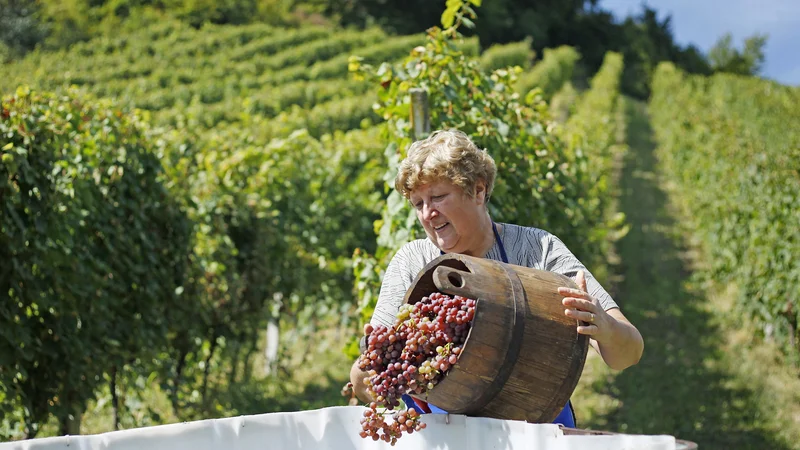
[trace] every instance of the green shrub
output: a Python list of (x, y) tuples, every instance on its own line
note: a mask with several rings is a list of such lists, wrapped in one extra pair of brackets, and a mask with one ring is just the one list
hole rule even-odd
[(33, 436), (50, 413), (63, 420), (81, 411), (108, 374), (132, 359), (147, 360), (166, 347), (170, 312), (181, 300), (178, 290), (184, 276), (190, 228), (186, 217), (166, 189), (157, 147), (149, 140), (147, 128), (137, 115), (120, 110), (107, 101), (98, 101), (71, 91), (61, 96), (20, 88), (12, 95), (3, 98), (0, 116), (1, 184), (3, 211), (0, 251), (3, 260), (0, 290), (5, 297), (0, 304), (0, 390), (5, 395), (2, 412), (23, 419), (27, 436)]
[(519, 93), (524, 95), (533, 89), (539, 87), (545, 100), (549, 100), (561, 87), (564, 83), (571, 80), (575, 64), (580, 57), (579, 53), (572, 47), (562, 46), (555, 49), (545, 49), (543, 59), (537, 63), (529, 70), (520, 76), (514, 86)]
[(490, 47), (480, 55), (480, 65), (484, 70), (491, 71), (504, 68), (519, 66), (526, 71), (531, 67), (535, 54), (531, 46), (531, 39), (527, 39), (523, 41), (506, 44), (497, 44)]

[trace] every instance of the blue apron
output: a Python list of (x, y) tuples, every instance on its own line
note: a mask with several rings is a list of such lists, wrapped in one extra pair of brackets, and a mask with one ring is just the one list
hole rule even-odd
[[(406, 405), (414, 409), (421, 414), (429, 413), (436, 414), (447, 414), (447, 412), (429, 403), (423, 405), (418, 403), (408, 394), (404, 394), (401, 398)], [(553, 422), (571, 428), (576, 428), (574, 412), (570, 400)], [(495, 238), (498, 244), (501, 256), (503, 262), (507, 264), (509, 263), (503, 244), (494, 222), (492, 222), (492, 225)], [(425, 407), (430, 410), (428, 412)]]

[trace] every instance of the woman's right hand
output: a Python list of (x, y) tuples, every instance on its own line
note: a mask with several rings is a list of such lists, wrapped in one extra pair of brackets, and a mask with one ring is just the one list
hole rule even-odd
[[(368, 377), (368, 373), (360, 369), (358, 365), (358, 358), (351, 367), (350, 380), (353, 386), (353, 391), (358, 399), (365, 403), (369, 403), (375, 401), (368, 392), (366, 383), (363, 380)], [(366, 323), (363, 330), (365, 336), (369, 336), (375, 328), (370, 324)]]

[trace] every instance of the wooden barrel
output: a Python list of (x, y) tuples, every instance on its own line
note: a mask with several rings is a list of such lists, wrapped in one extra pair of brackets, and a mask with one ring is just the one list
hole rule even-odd
[(576, 284), (565, 275), (458, 254), (445, 254), (430, 262), (418, 275), (405, 296), (405, 302), (411, 304), (434, 292), (457, 295), (477, 300), (474, 320), (458, 361), (434, 388), (417, 397), (451, 413), (542, 423), (552, 422), (564, 407), (574, 390), (582, 372), (588, 347), (588, 337), (577, 333), (575, 320), (567, 318), (557, 288), (563, 286), (577, 288)]

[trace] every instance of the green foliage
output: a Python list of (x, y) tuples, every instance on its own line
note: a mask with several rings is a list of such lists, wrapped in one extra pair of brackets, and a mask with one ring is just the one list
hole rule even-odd
[(570, 151), (587, 156), (587, 167), (584, 169), (588, 177), (589, 195), (580, 200), (589, 213), (594, 225), (589, 236), (592, 245), (578, 252), (579, 258), (587, 263), (601, 267), (611, 251), (611, 245), (625, 233), (624, 216), (613, 211), (612, 202), (614, 195), (613, 187), (614, 162), (620, 158), (627, 149), (618, 143), (621, 125), (617, 117), (623, 113), (620, 92), (620, 82), (624, 64), (622, 55), (609, 51), (601, 68), (591, 80), (591, 88), (578, 98), (573, 111), (561, 131), (564, 140), (569, 143)]
[(554, 117), (559, 123), (565, 123), (567, 119), (573, 112), (574, 106), (579, 94), (571, 82), (566, 82), (553, 97), (551, 101), (551, 110)]
[(190, 257), (191, 273), (184, 282), (185, 314), (194, 313), (192, 322), (176, 321), (170, 351), (161, 356), (160, 381), (179, 418), (200, 418), (221, 407), (222, 398), (213, 394), (223, 385), (250, 376), (239, 362), (249, 359), (267, 318), (296, 322), (295, 330), (300, 335), (314, 331), (312, 324), (329, 315), (345, 316), (350, 302), (349, 258), (356, 246), (369, 245), (363, 238), (376, 214), (374, 166), (371, 162), (378, 130), (356, 131), (315, 139), (305, 130), (297, 130), (284, 139), (272, 139), (267, 145), (240, 129), (217, 128), (199, 136), (188, 136), (175, 130), (163, 138), (181, 150), (166, 157), (174, 191), (184, 194), (187, 214), (194, 225), (194, 246)]
[(565, 140), (570, 143), (571, 151), (589, 154), (589, 163), (593, 166), (592, 171), (599, 178), (591, 183), (595, 185), (601, 178), (606, 178), (611, 168), (612, 152), (617, 141), (617, 131), (614, 120), (619, 103), (620, 90), (620, 79), (623, 69), (623, 60), (621, 54), (611, 52), (606, 55), (604, 64), (591, 80), (590, 89), (581, 95), (574, 108), (574, 112), (569, 118), (564, 127)]
[(15, 56), (15, 52), (3, 42), (0, 42), (0, 63), (5, 64), (10, 63)]
[(300, 65), (308, 66), (318, 61), (326, 60), (347, 51), (386, 38), (385, 34), (380, 29), (371, 29), (363, 32), (353, 31), (344, 31), (337, 34), (335, 39), (316, 40), (299, 46), (293, 46), (292, 51), (278, 53), (264, 61), (259, 67), (258, 71), (276, 71), (289, 66)]
[(210, 24), (219, 25), (226, 24), (237, 25), (259, 23), (277, 26), (296, 26), (305, 23), (328, 25), (327, 21), (318, 14), (305, 15), (305, 2), (290, 0), (156, 0), (44, 0), (40, 1), (22, 0), (1, 0), (0, 6), (0, 39), (21, 55), (39, 46), (51, 49), (60, 49), (95, 38), (134, 32), (156, 22), (174, 19), (195, 28), (200, 28)]
[[(364, 0), (357, 2), (345, 0), (318, 0), (327, 14), (337, 19), (344, 25), (353, 25), (364, 26), (371, 23), (376, 23), (392, 33), (407, 34), (420, 32), (441, 24), (447, 29), (457, 23), (462, 4), (470, 8), (463, 10), (470, 22), (472, 13), (479, 9), (481, 20), (481, 26), (469, 31), (469, 22), (465, 22), (465, 34), (479, 37), (482, 45), (486, 47), (495, 43), (519, 42), (528, 37), (532, 38), (537, 50), (564, 43), (554, 40), (568, 35), (569, 24), (585, 11), (585, 7), (594, 2), (583, 0), (559, 1), (555, 0), (540, 1), (535, 3), (513, 0), (498, 0), (485, 2), (475, 1), (459, 1), (433, 2), (425, 0), (412, 0), (402, 3), (396, 3), (377, 0)], [(445, 5), (444, 14), (441, 8)]]
[(662, 64), (656, 73), (650, 109), (659, 145), (659, 156), (688, 211), (710, 263), (706, 273), (719, 281), (734, 283), (739, 287), (738, 311), (757, 322), (765, 334), (779, 342), (795, 362), (800, 360), (798, 321), (800, 317), (800, 267), (795, 256), (800, 253), (800, 194), (800, 133), (796, 127), (786, 126), (800, 121), (799, 90), (756, 78), (719, 74), (709, 77), (687, 75), (670, 64)]
[(531, 40), (527, 39), (523, 41), (506, 44), (493, 45), (481, 54), (480, 61), (481, 67), (487, 71), (493, 71), (497, 69), (502, 69), (510, 67), (519, 66), (524, 70), (528, 70), (531, 66), (532, 62), (535, 57), (535, 53), (531, 48)]
[[(258, 56), (270, 56), (286, 49), (322, 38), (328, 37), (330, 32), (320, 27), (310, 27), (294, 30), (285, 30), (277, 36), (271, 32), (271, 28), (261, 26), (263, 31), (259, 38), (251, 40), (234, 49), (229, 58), (234, 61), (249, 61)], [(239, 29), (237, 27), (231, 29)]]
[(223, 24), (238, 24), (249, 23), (252, 19), (258, 13), (257, 2), (250, 0), (168, 0), (164, 2), (166, 7), (178, 18), (185, 21), (194, 27), (198, 27), (206, 23)]
[(2, 413), (23, 420), (25, 434), (33, 436), (50, 413), (63, 420), (70, 415), (80, 413), (108, 372), (132, 359), (149, 360), (168, 347), (167, 332), (172, 311), (182, 303), (179, 291), (186, 269), (185, 257), (190, 231), (188, 220), (166, 188), (157, 147), (147, 136), (148, 130), (137, 115), (124, 112), (103, 101), (98, 102), (72, 92), (60, 97), (19, 88), (15, 94), (3, 98), (0, 119), (2, 162), (0, 179), (3, 203), (1, 254), (7, 263), (3, 265), (0, 337), (0, 390), (5, 394)]
[(760, 71), (765, 60), (764, 51), (767, 41), (767, 35), (763, 35), (757, 34), (745, 39), (742, 51), (735, 49), (732, 44), (732, 35), (726, 32), (715, 44), (711, 49), (708, 56), (711, 67), (714, 72), (724, 72), (742, 75), (757, 75)]
[(382, 272), (395, 252), (406, 242), (423, 236), (413, 209), (392, 186), (397, 167), (413, 137), (410, 127), (409, 89), (424, 88), (429, 96), (431, 129), (458, 128), (471, 136), (480, 147), (487, 148), (498, 164), (498, 176), (489, 209), (495, 220), (540, 227), (558, 235), (572, 248), (589, 252), (594, 226), (604, 226), (590, 215), (594, 212), (584, 200), (590, 188), (585, 156), (577, 152), (570, 152), (558, 138), (546, 104), (540, 97), (532, 97), (531, 103), (525, 103), (511, 87), (516, 81), (516, 71), (503, 69), (489, 73), (482, 70), (479, 59), (463, 55), (454, 44), (462, 37), (454, 26), (445, 30), (431, 29), (426, 46), (417, 48), (402, 64), (373, 67), (353, 58), (350, 66), (357, 76), (381, 85), (377, 112), (388, 122), (391, 142), (385, 153), (387, 169), (383, 177), (387, 193), (380, 220), (375, 223), (378, 249), (374, 255), (358, 252), (354, 271), (362, 320), (368, 320), (377, 300)]
[(522, 95), (525, 95), (535, 88), (539, 88), (539, 93), (545, 100), (549, 100), (565, 83), (571, 80), (576, 62), (580, 59), (580, 55), (573, 47), (562, 46), (555, 49), (544, 49), (544, 58), (531, 69), (520, 75), (514, 85), (514, 89)]
[[(46, 35), (46, 31), (39, 19), (39, 10), (36, 0), (0, 0), (0, 62), (22, 54), (35, 48), (37, 44), (43, 40)], [(1, 47), (6, 48), (4, 52)]]
[[(112, 97), (123, 103), (152, 111), (152, 119), (157, 125), (178, 126), (187, 123), (207, 129), (235, 124), (250, 127), (261, 142), (272, 137), (285, 137), (297, 128), (307, 128), (317, 137), (327, 132), (359, 128), (375, 120), (371, 107), (375, 95), (363, 95), (369, 85), (347, 79), (347, 57), (349, 53), (360, 55), (369, 61), (397, 60), (425, 39), (423, 35), (389, 38), (378, 29), (365, 32), (343, 31), (334, 35), (332, 31), (315, 26), (290, 31), (264, 25), (232, 26), (210, 26), (197, 30), (177, 22), (165, 22), (122, 37), (100, 39), (78, 44), (68, 51), (54, 53), (34, 52), (14, 66), (1, 69), (0, 88), (11, 90), (19, 83), (28, 83), (39, 88), (56, 90), (65, 85), (78, 84), (98, 95)], [(478, 45), (474, 39), (468, 45)]]
[(467, 0), (466, 2), (462, 0), (447, 0), (445, 10), (442, 14), (441, 19), (442, 24), (445, 29), (454, 29), (463, 24), (466, 28), (473, 28), (474, 24), (471, 20), (476, 17), (475, 11), (470, 4), (479, 7), (481, 6), (481, 0)]
[(248, 112), (259, 114), (269, 117), (277, 116), (282, 112), (291, 110), (292, 107), (297, 106), (303, 110), (307, 110), (324, 103), (334, 100), (363, 95), (369, 87), (366, 83), (354, 83), (350, 80), (327, 80), (313, 81), (299, 80), (292, 82), (288, 82), (282, 86), (278, 93), (269, 91), (255, 93), (247, 99), (246, 107)]

